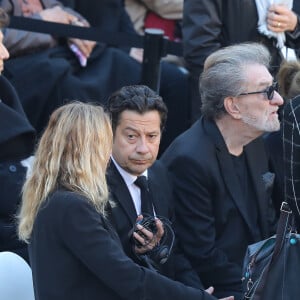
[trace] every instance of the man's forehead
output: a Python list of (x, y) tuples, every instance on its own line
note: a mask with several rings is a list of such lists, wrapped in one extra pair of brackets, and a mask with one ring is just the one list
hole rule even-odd
[(121, 115), (120, 117), (118, 126), (122, 127), (122, 130), (131, 130), (135, 131), (152, 132), (160, 130), (160, 117), (158, 112), (156, 111), (152, 111), (142, 114), (141, 114), (137, 112), (128, 111), (124, 111)]
[(152, 110), (141, 113), (137, 111), (129, 110), (124, 110), (120, 115), (119, 120), (122, 121), (126, 120), (129, 121), (143, 122), (148, 121), (156, 121), (158, 118), (160, 121), (160, 115), (158, 111), (156, 110)]
[(263, 65), (256, 64), (254, 65), (247, 65), (244, 70), (245, 71), (246, 79), (247, 80), (249, 84), (257, 86), (264, 86), (269, 84), (273, 82), (273, 78), (268, 69)]

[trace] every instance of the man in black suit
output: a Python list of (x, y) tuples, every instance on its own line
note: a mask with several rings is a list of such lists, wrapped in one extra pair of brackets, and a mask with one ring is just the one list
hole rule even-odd
[(260, 137), (263, 133), (280, 130), (277, 111), (283, 100), (275, 89), (272, 77), (268, 70), (270, 55), (263, 45), (249, 43), (236, 45), (216, 51), (206, 59), (204, 71), (200, 79), (200, 86), (203, 116), (189, 129), (175, 140), (162, 156), (161, 161), (169, 168), (174, 186), (177, 233), (182, 243), (184, 251), (205, 285), (214, 285), (217, 296), (233, 294), (237, 300), (241, 298), (242, 262), (247, 245), (267, 237), (271, 235), (273, 222), (275, 221), (273, 204), (270, 198), (274, 176), (268, 169), (268, 163), (263, 143)]
[[(172, 234), (168, 231), (168, 222), (173, 222), (172, 193), (172, 188), (170, 184), (166, 169), (160, 162), (156, 161), (162, 132), (165, 125), (167, 114), (167, 109), (161, 97), (147, 87), (141, 85), (123, 87), (109, 98), (108, 109), (111, 115), (114, 138), (111, 162), (107, 174), (107, 179), (113, 203), (110, 218), (116, 229), (121, 240), (126, 254), (139, 264), (154, 269), (169, 277), (194, 287), (201, 288), (201, 283), (197, 275), (192, 269), (190, 264), (179, 250), (179, 245), (174, 246), (166, 264), (160, 264), (157, 258), (160, 247), (166, 246), (171, 248), (172, 238), (163, 246), (164, 234)], [(156, 222), (157, 235), (148, 230), (142, 228), (143, 238), (136, 232), (132, 234), (132, 229), (145, 212), (142, 207), (141, 190), (135, 183), (136, 178), (142, 175), (146, 176), (148, 180), (150, 199), (152, 206), (150, 213), (159, 218)], [(136, 238), (142, 245), (136, 245)], [(167, 224), (162, 225), (167, 218)]]

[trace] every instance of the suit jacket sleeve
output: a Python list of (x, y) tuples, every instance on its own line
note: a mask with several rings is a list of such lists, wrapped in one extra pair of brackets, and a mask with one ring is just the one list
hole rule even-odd
[(173, 255), (173, 259), (172, 263), (174, 263), (175, 280), (176, 280), (185, 284), (186, 285), (193, 287), (202, 289), (204, 288), (202, 283), (197, 273), (192, 267), (190, 262), (186, 257), (184, 254), (182, 249), (178, 243), (178, 241), (175, 241), (175, 243)]
[(185, 253), (192, 263), (193, 267), (198, 273), (201, 280), (205, 277), (204, 285), (225, 286), (237, 291), (240, 291), (241, 277), (242, 271), (240, 266), (234, 263), (230, 262), (227, 256), (216, 244), (216, 236), (213, 200), (214, 183), (210, 174), (207, 174), (210, 167), (201, 165), (194, 158), (189, 158), (180, 156), (170, 162), (168, 166), (173, 180), (175, 192), (175, 197), (176, 227), (178, 235)]
[(116, 233), (109, 229), (104, 217), (97, 213), (93, 207), (88, 203), (86, 199), (80, 196), (74, 196), (73, 200), (68, 202), (68, 206), (61, 220), (60, 233), (67, 246), (74, 255), (98, 277), (100, 281), (116, 292), (122, 297), (128, 299), (167, 299), (184, 299), (185, 296), (189, 299), (203, 299), (207, 300), (216, 299), (203, 291), (184, 286), (183, 284), (173, 281), (152, 271), (139, 266), (134, 263), (125, 255), (121, 248), (121, 244), (117, 238)]
[[(183, 283), (189, 286), (197, 288), (203, 288), (202, 283), (196, 271), (192, 267), (191, 263), (185, 256), (181, 246), (180, 241), (177, 236), (176, 231), (174, 236), (176, 236), (173, 249), (173, 253), (171, 257), (170, 263), (174, 268), (175, 280)], [(165, 181), (161, 180), (162, 186), (167, 187), (171, 187), (168, 193), (171, 197), (169, 205), (169, 213), (168, 217), (172, 223), (172, 228), (174, 229), (176, 221), (175, 213), (174, 211), (173, 186), (168, 173), (164, 167), (164, 173), (161, 169), (160, 174), (165, 174)], [(158, 164), (159, 162), (155, 163)]]
[(183, 26), (183, 40), (184, 56), (192, 76), (198, 78), (203, 68), (204, 61), (208, 55), (221, 47), (220, 38), (221, 40), (222, 21), (221, 17), (222, 5), (223, 0), (186, 0), (184, 3)]
[(124, 6), (122, 6), (121, 9), (120, 26), (120, 28), (119, 28), (121, 32), (130, 33), (128, 34), (133, 34), (137, 35), (137, 33), (131, 20)]
[(300, 45), (300, 17), (299, 13), (294, 11), (297, 15), (297, 24), (295, 30), (292, 32), (286, 32), (286, 45), (291, 48), (295, 49), (299, 49)]

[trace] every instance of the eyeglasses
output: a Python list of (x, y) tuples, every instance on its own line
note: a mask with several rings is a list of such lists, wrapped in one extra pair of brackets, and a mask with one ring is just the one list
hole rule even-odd
[(238, 95), (245, 95), (256, 94), (265, 93), (267, 95), (267, 99), (270, 100), (272, 100), (274, 96), (274, 92), (277, 91), (278, 87), (278, 86), (277, 82), (275, 82), (270, 86), (265, 89), (266, 90), (254, 92), (242, 93)]

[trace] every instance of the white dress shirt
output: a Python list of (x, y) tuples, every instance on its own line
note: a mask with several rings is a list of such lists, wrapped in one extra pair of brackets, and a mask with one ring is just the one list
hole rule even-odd
[[(137, 215), (141, 215), (141, 192), (139, 187), (134, 184), (134, 183), (137, 178), (137, 176), (131, 174), (124, 170), (115, 160), (111, 155), (111, 158), (117, 169), (121, 175), (125, 182), (129, 191), (135, 207)], [(141, 175), (146, 176), (148, 179), (148, 173), (146, 169)]]

